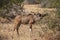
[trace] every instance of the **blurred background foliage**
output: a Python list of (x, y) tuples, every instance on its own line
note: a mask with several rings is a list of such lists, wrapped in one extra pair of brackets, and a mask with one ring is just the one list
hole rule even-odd
[(41, 4), (42, 2), (43, 7), (54, 8), (60, 8), (60, 0), (35, 0), (36, 2)]
[(12, 3), (16, 4), (20, 4), (21, 6), (21, 3), (25, 0), (0, 0), (0, 8), (10, 6), (12, 5)]
[(49, 0), (49, 2), (47, 4), (50, 2), (50, 8), (60, 8), (60, 0)]
[[(14, 15), (14, 13), (12, 13), (15, 12), (16, 15), (16, 9), (17, 11), (18, 9), (22, 10), (23, 8), (22, 4), (24, 0), (0, 0), (0, 15), (1, 17), (12, 16)], [(19, 7), (20, 8), (17, 7), (18, 5)], [(7, 14), (8, 14), (8, 15), (7, 16)], [(14, 10), (12, 11), (14, 12), (11, 11)]]
[[(31, 1), (35, 2), (35, 3), (43, 5), (42, 6), (42, 7), (55, 8), (60, 8), (60, 0), (30, 0)], [(22, 2), (26, 0), (0, 0), (0, 8), (4, 7), (5, 6), (9, 5), (13, 3), (21, 5)], [(28, 1), (29, 1), (29, 0), (28, 0)]]

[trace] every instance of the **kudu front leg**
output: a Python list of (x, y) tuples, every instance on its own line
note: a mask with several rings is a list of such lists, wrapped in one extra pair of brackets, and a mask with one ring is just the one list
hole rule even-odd
[(30, 24), (30, 31), (32, 31), (32, 24)]
[(32, 25), (35, 21), (34, 20), (30, 20), (29, 23), (30, 27), (30, 31), (32, 31)]

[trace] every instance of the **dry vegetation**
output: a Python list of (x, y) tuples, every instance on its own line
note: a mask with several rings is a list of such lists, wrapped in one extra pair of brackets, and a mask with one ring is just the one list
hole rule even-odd
[[(24, 5), (24, 9), (23, 12), (21, 12), (21, 9), (20, 8), (21, 7), (21, 3), (20, 6), (15, 4), (14, 4), (11, 6), (11, 4), (7, 4), (8, 6), (5, 7), (5, 8), (4, 8), (4, 5), (2, 5), (3, 7), (2, 8), (4, 8), (4, 9), (0, 9), (0, 40), (60, 40), (60, 9), (59, 8), (41, 8), (38, 6), (39, 4), (36, 5), (34, 4), (34, 5)], [(36, 18), (35, 19), (33, 18), (35, 14), (39, 13), (43, 15), (43, 14), (49, 14), (45, 16), (42, 16), (42, 18), (35, 22), (33, 25), (32, 22), (30, 22), (32, 24), (32, 32), (30, 28), (31, 25), (29, 25), (30, 17), (34, 21)], [(13, 31), (15, 26), (16, 28), (18, 27), (20, 29), (18, 31), (19, 32), (19, 36), (17, 35), (17, 31), (15, 30), (15, 31)], [(26, 21), (28, 24), (24, 24), (24, 23), (23, 24), (21, 20), (23, 19), (25, 19), (25, 20), (23, 20), (24, 21), (26, 20)], [(19, 2), (19, 0), (18, 1), (15, 0), (15, 1), (14, 0), (13, 1), (11, 0), (11, 2), (14, 2), (14, 3)], [(56, 6), (57, 4), (56, 5), (52, 4), (52, 7), (58, 7), (58, 6)], [(56, 2), (53, 3), (55, 3), (58, 2), (59, 3), (60, 1), (59, 2), (56, 0)], [(41, 0), (38, 0), (37, 3)], [(29, 16), (29, 14), (32, 14)], [(23, 15), (23, 16), (20, 16), (20, 15)], [(10, 7), (8, 7), (10, 5)], [(17, 19), (15, 19), (17, 17)], [(21, 23), (19, 23), (21, 21)], [(17, 25), (19, 25), (19, 27)], [(38, 15), (35, 15), (38, 16)], [(5, 10), (3, 11), (3, 10)], [(32, 12), (34, 12), (32, 13)], [(23, 13), (21, 14), (21, 13)], [(18, 16), (19, 15), (19, 17)], [(22, 17), (20, 18), (20, 17)], [(25, 18), (26, 17), (26, 19)], [(29, 18), (27, 19), (27, 18)], [(14, 21), (14, 20), (16, 20)], [(27, 21), (28, 20), (28, 22)], [(36, 1), (36, 0), (35, 0)], [(3, 3), (4, 4), (4, 3)], [(58, 4), (59, 5), (59, 4)], [(1, 7), (0, 8), (1, 8)], [(7, 7), (7, 8), (6, 7)], [(7, 10), (6, 10), (7, 9)], [(2, 11), (2, 12), (1, 12)], [(34, 14), (34, 15), (33, 14)], [(28, 16), (27, 16), (28, 15)], [(31, 15), (32, 15), (32, 16)], [(21, 24), (21, 25), (20, 25)]]
[[(41, 40), (59, 40), (60, 39), (59, 33), (60, 33), (60, 21), (59, 20), (60, 20), (60, 16), (59, 16), (59, 13), (57, 11), (49, 11), (49, 12), (48, 11), (44, 11), (49, 14), (41, 19), (42, 19), (36, 22), (35, 24), (32, 25), (32, 31), (30, 31), (29, 25), (24, 25), (23, 23), (19, 29), (19, 35), (21, 36), (18, 38), (16, 31), (15, 32), (13, 32), (13, 29), (14, 27), (13, 27), (14, 23), (12, 22), (11, 23), (5, 23), (5, 24), (2, 24), (0, 23), (0, 30), (1, 30), (0, 34), (2, 34), (2, 35), (7, 35), (9, 38), (6, 39), (6, 40), (9, 40), (9, 39), (20, 40), (21, 38), (22, 40), (26, 39), (26, 40), (40, 40), (41, 39)], [(7, 36), (4, 36), (3, 38)], [(3, 25), (5, 25), (4, 27)], [(0, 38), (2, 38), (1, 36)], [(13, 35), (13, 34), (15, 34)], [(3, 33), (3, 34), (2, 33)], [(8, 35), (7, 34), (8, 34)], [(13, 38), (12, 38), (13, 37)]]

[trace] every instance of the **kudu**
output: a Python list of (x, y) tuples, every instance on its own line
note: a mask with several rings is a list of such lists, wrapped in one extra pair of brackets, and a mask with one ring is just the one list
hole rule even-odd
[(16, 30), (18, 35), (19, 35), (19, 34), (18, 30), (21, 24), (29, 24), (30, 26), (31, 32), (32, 30), (32, 24), (33, 24), (38, 20), (42, 18), (44, 16), (46, 16), (46, 14), (43, 15), (39, 13), (36, 14), (32, 15), (34, 14), (23, 15), (19, 15), (15, 17), (14, 21), (15, 25), (14, 26), (14, 30)]

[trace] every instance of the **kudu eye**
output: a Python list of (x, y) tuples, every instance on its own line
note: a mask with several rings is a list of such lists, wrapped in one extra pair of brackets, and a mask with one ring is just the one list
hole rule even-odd
[(40, 17), (42, 16), (40, 13), (36, 14)]
[(43, 14), (42, 17), (47, 16), (49, 14), (47, 13), (45, 14)]
[(40, 13), (39, 16), (42, 16)]

